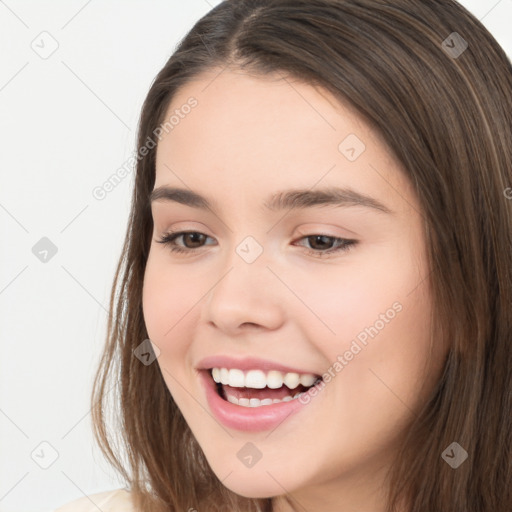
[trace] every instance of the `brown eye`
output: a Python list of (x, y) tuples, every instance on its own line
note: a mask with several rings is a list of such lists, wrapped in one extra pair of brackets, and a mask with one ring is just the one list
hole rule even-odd
[[(187, 232), (182, 234), (184, 244), (186, 247), (191, 249), (199, 247), (206, 237), (204, 234), (196, 232)], [(188, 244), (187, 241), (191, 241), (191, 245)]]
[[(311, 248), (318, 250), (327, 250), (331, 249), (334, 242), (336, 238), (323, 235), (313, 235), (306, 237), (310, 244)], [(330, 239), (331, 243), (328, 243)]]
[[(197, 232), (171, 232), (166, 234), (159, 240), (156, 242), (169, 246), (171, 252), (178, 252), (180, 253), (191, 252), (202, 247), (202, 243), (209, 237), (203, 233)], [(183, 239), (183, 245), (174, 243), (176, 240), (181, 238)]]
[(347, 239), (319, 234), (303, 236), (300, 240), (306, 240), (311, 248), (305, 247), (306, 251), (310, 254), (316, 257), (328, 257), (335, 253), (345, 252), (355, 246), (358, 242), (357, 240)]
[[(316, 257), (327, 257), (334, 253), (345, 252), (357, 244), (357, 240), (352, 240), (320, 234), (314, 234), (312, 235), (303, 236), (300, 240), (307, 240), (311, 248), (305, 246), (306, 252)], [(201, 248), (206, 240), (211, 237), (199, 232), (189, 232), (183, 231), (181, 232), (171, 232), (166, 234), (157, 242), (168, 246), (171, 252), (180, 253), (192, 253)], [(175, 242), (179, 239), (183, 239), (183, 245)]]

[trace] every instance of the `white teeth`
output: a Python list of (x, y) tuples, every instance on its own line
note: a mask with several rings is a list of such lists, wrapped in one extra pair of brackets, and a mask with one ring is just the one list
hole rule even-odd
[[(266, 377), (264, 372), (260, 370), (249, 370), (245, 376), (245, 387), (249, 387), (257, 389), (262, 389), (266, 387)], [(234, 383), (234, 387), (240, 387), (235, 384)]]
[(239, 400), (235, 397), (234, 396), (229, 394), (227, 397), (228, 402), (238, 405), (239, 404)]
[(229, 383), (229, 371), (225, 368), (221, 368), (220, 371), (220, 382), (224, 385), (228, 385)]
[(229, 371), (229, 381), (233, 387), (244, 387), (245, 378), (244, 375), (243, 371), (238, 369), (232, 369), (230, 370)]
[[(306, 387), (312, 386), (316, 382), (317, 378), (314, 374), (299, 374), (294, 372), (284, 373), (279, 371), (273, 370), (266, 372), (259, 370), (250, 370), (246, 372), (239, 369), (212, 368), (212, 376), (215, 382), (231, 387), (238, 388), (245, 388), (262, 389), (266, 387), (273, 389), (278, 389), (285, 385), (290, 389), (296, 389), (300, 384)], [(224, 389), (227, 401), (233, 404), (245, 407), (260, 407), (278, 403), (291, 401), (300, 397), (303, 393), (297, 391), (293, 396), (285, 396), (281, 399), (274, 399), (266, 398), (261, 400), (257, 398), (243, 398), (237, 399), (230, 391), (228, 387)]]
[(284, 378), (284, 382), (287, 387), (291, 389), (295, 389), (300, 383), (300, 377), (298, 373), (287, 373)]
[(267, 380), (267, 386), (272, 389), (277, 389), (283, 386), (283, 374), (279, 371), (269, 371), (266, 378)]
[(303, 393), (297, 393), (293, 396), (286, 396), (282, 399), (269, 399), (269, 398), (261, 400), (256, 398), (243, 398), (237, 399), (235, 396), (231, 395), (229, 391), (226, 391), (226, 395), (227, 401), (233, 404), (245, 407), (257, 407), (269, 405), (277, 403), (286, 402), (299, 398)]
[(317, 379), (318, 378), (311, 374), (300, 375), (300, 384), (306, 387), (308, 387), (312, 386)]
[(267, 387), (271, 389), (278, 389), (284, 384), (290, 389), (295, 389), (301, 384), (306, 387), (311, 387), (318, 378), (312, 374), (285, 373), (273, 370), (266, 373), (260, 370), (250, 370), (246, 372), (239, 369), (213, 368), (212, 375), (215, 382), (239, 388), (244, 387), (259, 389)]

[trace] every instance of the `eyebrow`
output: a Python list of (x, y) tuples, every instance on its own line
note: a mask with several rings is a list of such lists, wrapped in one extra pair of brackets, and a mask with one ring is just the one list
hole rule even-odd
[[(361, 206), (377, 210), (389, 214), (394, 212), (375, 198), (348, 188), (330, 187), (316, 190), (306, 189), (295, 189), (280, 191), (274, 194), (263, 204), (265, 208), (271, 211), (277, 211), (285, 209), (304, 209), (312, 207), (327, 206), (345, 207), (350, 206)], [(160, 186), (152, 191), (150, 195), (150, 202), (159, 201), (172, 201), (195, 208), (215, 211), (219, 208), (215, 202), (189, 189), (185, 189), (165, 186)]]

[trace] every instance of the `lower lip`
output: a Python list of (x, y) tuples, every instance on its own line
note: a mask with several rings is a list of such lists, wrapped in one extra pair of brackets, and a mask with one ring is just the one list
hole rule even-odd
[(200, 378), (206, 392), (206, 395), (209, 406), (214, 415), (221, 423), (227, 427), (241, 431), (263, 431), (275, 428), (293, 414), (303, 409), (304, 406), (309, 404), (300, 402), (298, 398), (285, 402), (256, 407), (245, 407), (230, 403), (219, 396), (216, 385), (208, 371), (202, 370), (200, 373)]

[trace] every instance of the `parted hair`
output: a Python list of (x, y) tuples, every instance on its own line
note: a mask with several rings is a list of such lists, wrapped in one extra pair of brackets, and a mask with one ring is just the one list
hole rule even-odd
[[(227, 0), (204, 15), (184, 37), (152, 83), (144, 103), (139, 122), (137, 149), (141, 149), (164, 119), (175, 93), (203, 72), (230, 67), (265, 78), (276, 73), (324, 88), (355, 111), (376, 130), (402, 165), (419, 199), (427, 248), (434, 315), (432, 323), (433, 339), (449, 345), (441, 375), (424, 406), (411, 421), (389, 473), (388, 512), (508, 512), (512, 511), (512, 134), (512, 65), (506, 54), (480, 21), (454, 0)], [(156, 149), (137, 160), (131, 208), (124, 243), (112, 286), (106, 344), (95, 379), (91, 400), (94, 433), (105, 455), (127, 481), (139, 510), (146, 512), (197, 511), (273, 511), (272, 498), (249, 499), (231, 492), (217, 479), (166, 386), (158, 364), (142, 365), (132, 352), (148, 336), (142, 311), (142, 288), (153, 228), (149, 197), (154, 186)], [(468, 452), (468, 459), (455, 470), (442, 459), (442, 452), (455, 440)]]

